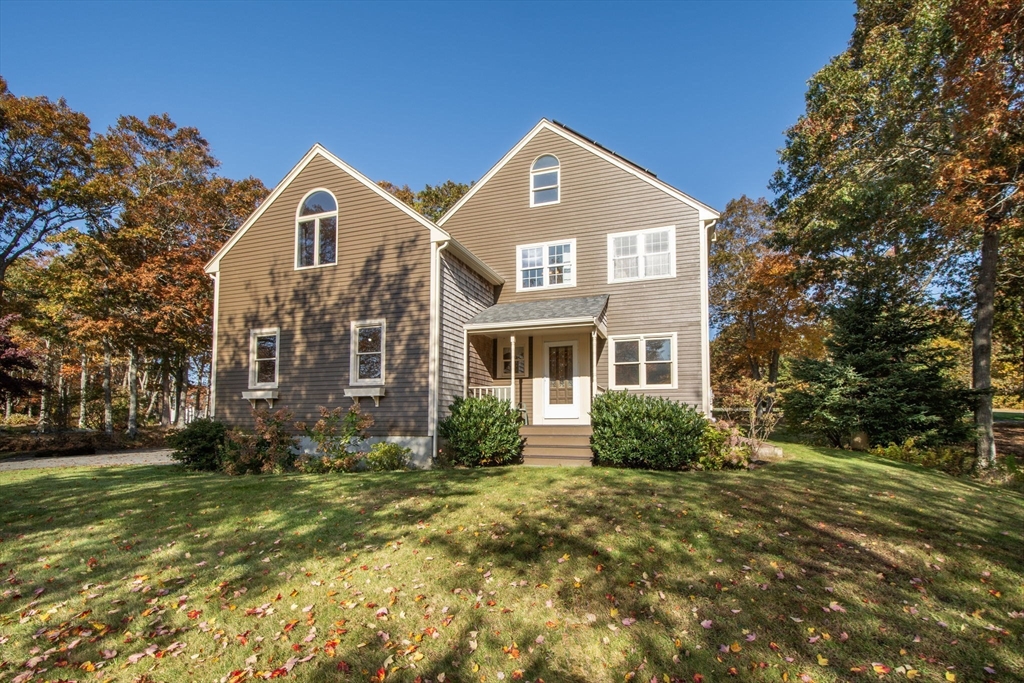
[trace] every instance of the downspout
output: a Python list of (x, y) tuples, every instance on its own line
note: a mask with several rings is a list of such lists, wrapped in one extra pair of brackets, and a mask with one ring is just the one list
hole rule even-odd
[(432, 458), (436, 456), (438, 448), (437, 420), (441, 373), (440, 353), (441, 301), (443, 270), (441, 260), (441, 254), (448, 246), (451, 240), (446, 240), (438, 246), (434, 242), (434, 258), (432, 262), (433, 277), (431, 282), (432, 316), (431, 343), (430, 347), (431, 377), (433, 381), (433, 389), (430, 396), (429, 419), (429, 432), (432, 437)]
[(717, 222), (717, 218), (706, 221), (700, 234), (701, 246), (700, 261), (701, 271), (700, 275), (701, 293), (701, 357), (702, 383), (702, 410), (709, 419), (712, 415), (712, 400), (710, 378), (710, 332), (709, 309), (709, 283), (708, 272), (710, 256), (710, 244), (713, 239), (713, 229)]

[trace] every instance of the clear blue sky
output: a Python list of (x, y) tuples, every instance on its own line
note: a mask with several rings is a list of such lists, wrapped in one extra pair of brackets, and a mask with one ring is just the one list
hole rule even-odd
[(314, 142), (319, 142), (369, 176), (419, 188), (426, 183), (477, 179), (542, 117), (557, 119), (651, 170), (670, 183), (721, 210), (732, 196), (764, 194), (786, 129), (802, 111), (806, 80), (846, 45), (853, 27), (852, 1), (616, 3), (415, 3), (213, 2), (1, 2), (0, 7), (0, 71), (16, 95), (64, 96), (72, 107), (89, 115), (95, 129), (105, 129), (121, 114), (167, 113), (180, 125), (195, 125), (208, 139), (227, 177), (254, 175), (273, 187)]

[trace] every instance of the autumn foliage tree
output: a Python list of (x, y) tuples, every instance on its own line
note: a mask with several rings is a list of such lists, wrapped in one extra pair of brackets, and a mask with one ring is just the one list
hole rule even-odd
[(812, 78), (806, 98), (806, 112), (788, 132), (780, 169), (773, 181), (780, 227), (776, 244), (795, 253), (799, 272), (822, 289), (875, 269), (898, 274), (917, 286), (967, 287), (973, 294), (973, 383), (979, 467), (991, 466), (995, 456), (992, 422), (991, 356), (1001, 252), (1007, 238), (1018, 239), (1024, 195), (1020, 190), (1024, 157), (1024, 6), (1010, 0), (863, 0), (858, 4), (857, 23), (849, 48)]
[(470, 185), (447, 180), (442, 184), (435, 186), (428, 184), (420, 191), (414, 192), (408, 185), (398, 186), (386, 180), (379, 181), (378, 185), (432, 221), (437, 221), (470, 189)]
[(729, 202), (717, 226), (709, 262), (709, 296), (711, 323), (717, 333), (712, 345), (712, 374), (716, 396), (723, 398), (740, 390), (743, 378), (764, 383), (770, 394), (778, 381), (782, 357), (786, 354), (818, 354), (821, 346), (819, 330), (814, 324), (809, 303), (793, 276), (795, 263), (789, 254), (772, 248), (767, 241), (774, 229), (769, 213), (770, 207), (763, 198), (756, 200), (743, 196)]

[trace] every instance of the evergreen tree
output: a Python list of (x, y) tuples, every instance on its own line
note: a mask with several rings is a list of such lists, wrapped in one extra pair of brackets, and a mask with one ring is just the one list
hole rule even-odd
[(838, 446), (857, 428), (866, 432), (872, 445), (900, 444), (911, 438), (925, 445), (959, 442), (971, 436), (966, 419), (972, 404), (969, 392), (955, 384), (949, 375), (955, 363), (947, 348), (936, 343), (941, 333), (940, 321), (920, 294), (894, 281), (876, 281), (855, 284), (841, 302), (827, 310), (833, 333), (826, 342), (828, 356), (825, 361), (801, 359), (792, 366), (794, 384), (786, 393), (786, 413), (791, 421), (825, 437)]

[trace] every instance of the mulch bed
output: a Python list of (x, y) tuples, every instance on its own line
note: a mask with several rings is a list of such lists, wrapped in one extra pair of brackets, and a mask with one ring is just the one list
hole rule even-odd
[(148, 448), (165, 446), (166, 434), (162, 429), (142, 429), (134, 440), (121, 433), (109, 435), (102, 432), (90, 431), (68, 431), (43, 434), (35, 434), (23, 432), (0, 432), (0, 457), (15, 454), (42, 457), (68, 456), (93, 454), (99, 451), (110, 451), (134, 448)]

